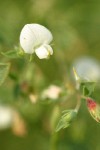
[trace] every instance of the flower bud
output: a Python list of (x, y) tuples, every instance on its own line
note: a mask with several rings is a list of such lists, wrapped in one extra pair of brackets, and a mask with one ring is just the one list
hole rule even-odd
[(49, 45), (53, 38), (52, 34), (51, 33), (48, 29), (41, 25), (37, 24), (26, 24), (23, 28), (20, 35), (20, 44), (23, 49), (25, 53), (32, 54), (35, 52), (36, 52), (36, 54), (40, 59), (45, 58), (49, 57), (48, 56), (53, 54), (53, 50), (52, 49)]
[(62, 127), (63, 129), (68, 127), (70, 124), (75, 118), (77, 114), (77, 110), (76, 109), (74, 110), (66, 110), (62, 112), (64, 113), (59, 122), (57, 126), (56, 131), (59, 131)]
[(93, 118), (98, 122), (100, 122), (100, 108), (99, 104), (98, 104), (93, 100), (90, 98), (85, 99), (87, 100), (87, 106), (90, 113)]

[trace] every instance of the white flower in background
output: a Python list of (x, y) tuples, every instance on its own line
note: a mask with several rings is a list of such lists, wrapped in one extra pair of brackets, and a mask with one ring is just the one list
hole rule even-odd
[(62, 91), (60, 87), (55, 85), (50, 85), (48, 88), (43, 91), (42, 96), (43, 99), (49, 98), (50, 99), (55, 99), (59, 98), (59, 96), (61, 92)]
[(4, 106), (0, 106), (0, 129), (4, 129), (10, 127), (12, 123), (13, 119), (13, 111), (10, 107)]
[(84, 57), (77, 59), (73, 64), (74, 67), (77, 73), (77, 74), (81, 80), (92, 81), (96, 81), (100, 80), (100, 65), (98, 61), (92, 58), (87, 57)]
[(35, 52), (37, 56), (41, 59), (47, 58), (51, 55), (53, 54), (53, 50), (50, 45), (49, 45), (53, 38), (52, 33), (45, 27), (41, 25), (37, 24), (26, 24), (23, 28), (20, 35), (20, 44), (23, 49), (25, 53), (32, 54)]

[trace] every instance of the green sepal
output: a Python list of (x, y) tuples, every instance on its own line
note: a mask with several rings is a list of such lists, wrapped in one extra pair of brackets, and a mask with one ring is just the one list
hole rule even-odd
[(76, 117), (77, 113), (77, 111), (72, 109), (70, 110), (66, 110), (62, 112), (64, 114), (60, 117), (62, 118), (60, 119), (56, 128), (56, 132), (57, 132), (61, 129), (67, 128), (74, 119)]
[(10, 63), (0, 63), (0, 87), (2, 85), (6, 78), (9, 72), (10, 67)]
[(81, 82), (80, 86), (80, 90), (83, 96), (91, 96), (94, 91), (96, 83), (94, 82)]
[(6, 57), (11, 59), (15, 59), (23, 57), (25, 54), (23, 50), (19, 47), (16, 47), (12, 50), (10, 50), (5, 52), (1, 51), (1, 54)]

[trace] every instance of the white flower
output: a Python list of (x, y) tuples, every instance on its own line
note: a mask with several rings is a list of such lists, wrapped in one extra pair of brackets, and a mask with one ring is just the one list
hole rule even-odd
[(50, 98), (51, 99), (55, 99), (59, 98), (59, 96), (62, 91), (60, 87), (55, 85), (50, 85), (48, 88), (43, 91), (42, 96), (43, 99)]
[(43, 45), (36, 49), (35, 52), (37, 56), (41, 59), (45, 58), (49, 58), (49, 56), (53, 54), (53, 50), (50, 45), (44, 44)]
[(10, 107), (4, 106), (0, 106), (0, 129), (4, 129), (10, 127), (12, 123), (13, 119), (13, 111)]
[(54, 53), (53, 52), (53, 51), (50, 45), (49, 45), (53, 38), (52, 34), (51, 33), (48, 29), (41, 25), (37, 24), (26, 24), (23, 28), (20, 35), (20, 44), (23, 49), (25, 53), (32, 54), (35, 52), (36, 54), (40, 59), (47, 58)]
[(95, 59), (87, 57), (83, 57), (81, 58), (76, 60), (73, 65), (74, 66), (77, 73), (77, 74), (81, 80), (92, 81), (96, 81), (100, 80), (100, 65)]

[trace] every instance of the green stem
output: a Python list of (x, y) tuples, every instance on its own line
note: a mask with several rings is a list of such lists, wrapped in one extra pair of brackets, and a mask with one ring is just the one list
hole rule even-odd
[(56, 132), (52, 134), (51, 137), (50, 150), (57, 150), (58, 137), (58, 132)]
[(86, 100), (88, 97), (81, 95), (81, 99), (82, 98)]
[(31, 54), (29, 58), (29, 62), (31, 62), (33, 59), (33, 55)]
[(77, 104), (75, 108), (75, 109), (78, 113), (81, 103), (81, 97), (78, 93), (77, 98)]

